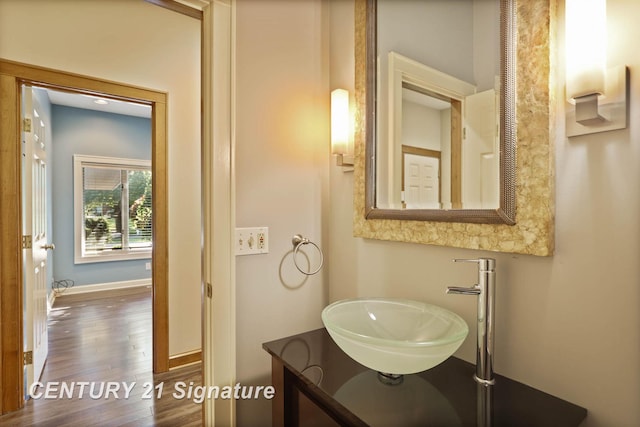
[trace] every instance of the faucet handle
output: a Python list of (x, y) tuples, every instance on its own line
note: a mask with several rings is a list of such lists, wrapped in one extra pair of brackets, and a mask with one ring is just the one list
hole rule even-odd
[(471, 287), (465, 287), (451, 286), (447, 287), (446, 292), (448, 294), (472, 295), (480, 295), (482, 291), (478, 285), (475, 285)]
[(474, 263), (478, 264), (480, 271), (495, 271), (495, 259), (491, 258), (479, 258), (477, 259), (453, 259), (454, 262), (467, 262)]

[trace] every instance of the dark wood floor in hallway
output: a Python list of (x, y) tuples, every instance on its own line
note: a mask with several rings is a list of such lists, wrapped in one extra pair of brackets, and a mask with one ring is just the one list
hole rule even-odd
[[(152, 374), (152, 329), (151, 288), (140, 287), (124, 290), (97, 292), (85, 294), (62, 295), (57, 298), (49, 317), (49, 355), (40, 381), (43, 385), (33, 394), (41, 398), (28, 401), (23, 409), (0, 417), (0, 425), (31, 426), (200, 426), (202, 421), (201, 405), (181, 393), (201, 384), (201, 369), (199, 364), (156, 375)], [(126, 389), (131, 393), (125, 398)], [(158, 399), (161, 386), (162, 392)]]

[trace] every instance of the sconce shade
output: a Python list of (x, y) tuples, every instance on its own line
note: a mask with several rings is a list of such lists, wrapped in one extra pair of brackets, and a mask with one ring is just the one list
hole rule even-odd
[(629, 75), (627, 66), (607, 67), (606, 55), (607, 41), (607, 29), (606, 0), (565, 0), (565, 19), (566, 95), (569, 102), (566, 111), (566, 135), (570, 137), (622, 129), (626, 128), (628, 111), (627, 93), (629, 85)]
[(607, 42), (606, 31), (606, 0), (565, 0), (566, 75), (566, 84), (567, 98), (572, 99), (595, 94), (604, 95), (605, 89), (606, 47)]
[(331, 92), (331, 143), (332, 153), (342, 155), (347, 154), (349, 141), (350, 129), (349, 92), (344, 89), (336, 89)]

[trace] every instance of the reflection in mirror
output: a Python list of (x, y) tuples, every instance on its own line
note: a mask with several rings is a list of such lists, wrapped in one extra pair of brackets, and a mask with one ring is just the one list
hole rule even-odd
[[(456, 100), (443, 98), (403, 82), (402, 89), (402, 113), (398, 119), (402, 121), (398, 129), (402, 132), (392, 146), (400, 145), (402, 152), (402, 179), (400, 191), (401, 207), (405, 209), (432, 209), (451, 208), (451, 177), (454, 173), (451, 167), (451, 133), (449, 132), (452, 112)], [(383, 204), (379, 195), (379, 205)], [(396, 190), (392, 194), (399, 194)]]
[(369, 0), (368, 4), (367, 73), (375, 74), (367, 84), (367, 117), (376, 117), (376, 122), (367, 129), (367, 158), (374, 159), (374, 163), (366, 162), (367, 218), (415, 219), (440, 221), (515, 224), (515, 106), (513, 69), (515, 52), (513, 0), (459, 0), (454, 2), (439, 0)]

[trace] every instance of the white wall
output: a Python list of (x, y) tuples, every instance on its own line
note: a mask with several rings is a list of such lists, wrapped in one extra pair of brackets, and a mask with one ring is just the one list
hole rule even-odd
[(168, 92), (169, 196), (169, 339), (169, 350), (172, 355), (200, 348), (200, 227), (200, 29), (199, 21), (138, 0), (114, 0), (110, 1), (90, 0), (30, 0), (0, 0), (0, 57), (7, 59), (91, 76)]
[[(471, 285), (475, 278), (474, 265), (452, 264), (451, 259), (490, 256), (497, 258), (496, 371), (585, 407), (590, 411), (585, 427), (640, 426), (640, 345), (640, 268), (640, 223), (638, 216), (640, 197), (636, 184), (640, 178), (640, 105), (636, 100), (640, 94), (640, 56), (628, 41), (640, 39), (640, 28), (633, 19), (640, 14), (640, 3), (634, 0), (608, 0), (609, 64), (628, 64), (631, 75), (631, 100), (629, 129), (567, 140), (560, 125), (556, 141), (556, 250), (554, 256), (546, 258), (412, 244), (348, 238), (343, 231), (351, 226), (353, 212), (345, 194), (352, 183), (351, 174), (331, 173), (332, 210), (329, 227), (332, 242), (339, 241), (342, 246), (331, 256), (330, 301), (356, 296), (386, 295), (407, 297), (432, 302), (461, 314), (470, 326), (475, 324), (476, 299), (463, 296), (445, 295), (446, 285)], [(353, 45), (331, 54), (331, 72), (341, 79), (353, 68)], [(352, 44), (353, 20), (332, 20), (332, 37)], [(474, 362), (474, 340), (471, 334), (456, 355)], [(352, 1), (335, 0), (342, 9)], [(562, 100), (563, 86), (557, 86), (557, 98)], [(558, 82), (563, 80), (559, 69)]]
[(428, 149), (436, 151), (442, 151), (443, 140), (442, 142), (441, 110), (430, 108), (415, 102), (403, 100), (402, 105), (402, 137), (401, 144), (415, 147)]
[[(271, 384), (271, 358), (261, 347), (264, 342), (321, 327), (320, 312), (327, 302), (326, 268), (316, 275), (307, 278), (293, 266), (291, 238), (299, 232), (316, 243), (327, 253), (327, 239), (329, 136), (328, 119), (329, 105), (327, 32), (323, 30), (324, 8), (320, 0), (291, 1), (287, 0), (238, 0), (236, 8), (236, 145), (235, 149), (236, 221), (238, 227), (269, 226), (269, 253), (264, 255), (240, 256), (236, 258), (237, 340), (237, 380), (244, 384)], [(269, 423), (271, 402), (263, 399), (258, 401), (238, 401), (238, 426), (263, 426)], [(311, 259), (315, 252), (306, 249)]]

